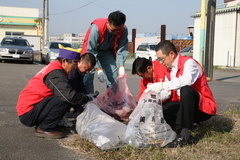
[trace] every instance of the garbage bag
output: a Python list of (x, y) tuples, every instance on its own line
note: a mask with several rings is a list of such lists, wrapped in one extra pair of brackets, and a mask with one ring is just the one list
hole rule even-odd
[(86, 139), (91, 142), (92, 142), (98, 147), (102, 150), (105, 150), (122, 147), (126, 145), (125, 136), (126, 129), (126, 125), (116, 120), (99, 109), (99, 108), (96, 103), (97, 102), (92, 101), (87, 103), (85, 109), (81, 114), (77, 116), (76, 126), (76, 130), (80, 137)]
[(166, 122), (163, 116), (161, 100), (161, 94), (159, 94), (151, 92), (146, 92), (148, 93), (143, 93), (141, 97), (137, 106), (130, 116), (130, 120), (127, 126), (126, 133), (125, 137), (128, 144), (132, 145), (137, 148), (142, 149), (147, 148), (151, 146), (158, 146), (163, 147), (174, 140), (176, 136), (176, 134), (172, 129)]
[(108, 114), (112, 116), (116, 119), (122, 121), (127, 122), (129, 121), (129, 117), (133, 110), (135, 109), (136, 105), (136, 101), (131, 93), (129, 89), (126, 81), (127, 77), (126, 73), (125, 75), (121, 75), (117, 77), (116, 82), (114, 83), (101, 94), (97, 96), (97, 102), (101, 109)]

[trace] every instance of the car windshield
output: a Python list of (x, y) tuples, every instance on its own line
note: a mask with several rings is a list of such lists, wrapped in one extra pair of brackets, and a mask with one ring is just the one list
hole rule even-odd
[(137, 49), (139, 51), (147, 51), (147, 45), (139, 45)]
[(191, 47), (187, 47), (182, 50), (179, 52), (187, 52), (191, 50), (193, 48)]
[(143, 44), (145, 45), (139, 45), (137, 49), (139, 51), (148, 51), (148, 49), (151, 51), (155, 51), (156, 45), (152, 44), (154, 45), (147, 45)]
[(69, 47), (72, 48), (71, 44), (65, 43), (51, 43), (50, 48), (53, 49), (59, 49), (58, 44), (60, 44), (65, 47)]
[(150, 49), (151, 51), (155, 51), (156, 45), (150, 45)]
[(28, 42), (24, 39), (13, 39), (9, 38), (9, 39), (6, 38), (2, 40), (1, 44), (10, 45), (26, 46), (29, 46)]

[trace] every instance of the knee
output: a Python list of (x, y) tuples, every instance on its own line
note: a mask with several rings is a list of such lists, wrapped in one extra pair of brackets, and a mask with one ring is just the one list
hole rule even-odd
[(191, 99), (195, 99), (199, 101), (199, 94), (193, 87), (189, 86), (185, 86), (181, 88), (180, 91), (180, 95), (181, 99), (184, 98)]
[(193, 92), (197, 92), (190, 86), (183, 86), (180, 90), (180, 95), (183, 96), (193, 95), (195, 93)]

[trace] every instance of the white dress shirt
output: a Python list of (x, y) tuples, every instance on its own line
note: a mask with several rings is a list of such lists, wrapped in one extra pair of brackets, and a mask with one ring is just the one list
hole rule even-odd
[(182, 87), (187, 85), (190, 86), (195, 83), (197, 79), (201, 77), (202, 73), (202, 69), (200, 65), (192, 59), (189, 59), (185, 62), (184, 67), (183, 74), (177, 78), (176, 75), (178, 68), (178, 66), (179, 54), (173, 63), (171, 67), (170, 76), (171, 80), (169, 82), (167, 78), (165, 78), (165, 83), (163, 83), (163, 86), (165, 90), (177, 90), (178, 95), (180, 95), (179, 90)]

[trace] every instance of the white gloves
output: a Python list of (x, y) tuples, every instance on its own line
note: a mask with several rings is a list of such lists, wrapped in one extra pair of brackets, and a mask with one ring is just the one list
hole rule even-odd
[(148, 92), (151, 91), (157, 93), (158, 93), (163, 90), (164, 90), (163, 85), (164, 82), (159, 82), (155, 83), (149, 84), (147, 86), (147, 90), (146, 88), (144, 92)]
[(171, 95), (171, 91), (166, 90), (162, 90), (160, 93), (160, 100), (164, 100), (169, 99)]
[(99, 70), (97, 71), (98, 75), (98, 80), (102, 83), (106, 81), (106, 78), (104, 73), (103, 70)]
[(119, 75), (124, 75), (125, 74), (125, 70), (124, 66), (120, 66), (119, 69)]

